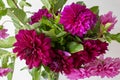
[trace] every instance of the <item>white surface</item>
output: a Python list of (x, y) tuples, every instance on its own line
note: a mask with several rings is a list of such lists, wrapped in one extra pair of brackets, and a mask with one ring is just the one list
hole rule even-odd
[[(91, 7), (96, 5), (100, 6), (100, 14), (103, 14), (108, 12), (109, 11), (113, 11), (114, 15), (116, 15), (118, 20), (118, 21), (115, 27), (112, 31), (112, 33), (115, 33), (120, 32), (120, 0), (82, 0), (86, 3), (87, 7)], [(15, 70), (13, 77), (13, 80), (32, 80), (30, 75), (28, 74), (27, 70), (21, 71), (20, 70), (21, 68), (25, 66), (25, 65), (24, 61), (21, 61), (17, 59), (16, 61)], [(120, 57), (120, 44), (119, 44), (116, 42), (112, 42), (109, 47), (109, 51), (107, 52), (106, 56), (116, 57)], [(29, 1), (33, 6), (31, 8), (27, 8), (25, 9), (29, 11), (30, 10), (34, 12), (38, 11), (38, 9), (40, 9), (42, 4), (41, 4), (40, 0), (26, 0)], [(86, 80), (120, 80), (120, 75), (117, 76), (113, 78), (109, 78), (111, 79), (106, 78), (102, 79), (98, 77), (92, 77), (88, 79), (83, 79)], [(14, 35), (14, 28), (12, 24), (10, 23), (6, 23), (4, 26), (10, 30), (8, 32), (12, 35)], [(71, 4), (73, 2), (80, 1), (78, 0), (68, 0), (67, 4)], [(60, 79), (58, 80), (67, 80), (64, 76), (60, 76)], [(0, 22), (1, 24), (4, 20), (8, 20), (8, 17), (4, 17), (6, 18), (3, 18)], [(4, 77), (2, 78), (0, 78), (0, 80), (6, 80), (6, 78)]]

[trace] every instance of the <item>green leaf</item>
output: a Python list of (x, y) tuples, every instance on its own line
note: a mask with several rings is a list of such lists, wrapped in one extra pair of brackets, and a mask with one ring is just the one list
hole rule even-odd
[(24, 67), (19, 70), (22, 71), (24, 70), (29, 68), (28, 67)]
[(48, 10), (50, 10), (51, 6), (49, 2), (49, 0), (41, 0), (41, 1)]
[(41, 74), (44, 79), (48, 79), (48, 73), (46, 71), (42, 71), (42, 74)]
[(15, 8), (9, 8), (8, 10), (8, 14), (7, 12), (8, 16), (9, 16), (13, 19), (19, 21), (17, 22), (22, 22), (20, 23), (25, 24), (27, 22), (27, 18), (26, 14), (23, 10)]
[(83, 50), (83, 45), (79, 43), (75, 42), (71, 42), (67, 45), (69, 49), (69, 50), (71, 53), (75, 53), (79, 51)]
[(17, 8), (16, 5), (18, 2), (18, 0), (7, 0), (8, 5), (12, 8)]
[(19, 4), (22, 9), (26, 6), (31, 7), (31, 4), (27, 2), (25, 1), (27, 0), (21, 0), (19, 3)]
[(79, 1), (76, 3), (82, 5), (86, 6), (87, 5), (83, 2), (85, 1)]
[(110, 42), (112, 40), (114, 40), (120, 43), (120, 33), (114, 34), (107, 33), (106, 35), (105, 33), (105, 38)]
[(14, 44), (16, 40), (15, 41), (15, 37), (10, 37), (3, 40), (0, 40), (0, 48), (9, 48), (13, 47), (13, 43)]
[(5, 5), (3, 1), (1, 0), (0, 1), (0, 10), (4, 9), (5, 7)]
[(96, 14), (99, 14), (99, 6), (94, 6), (90, 8), (91, 11)]
[(60, 8), (61, 10), (64, 4), (65, 4), (67, 0), (57, 0), (55, 5), (54, 6), (54, 10), (55, 14)]

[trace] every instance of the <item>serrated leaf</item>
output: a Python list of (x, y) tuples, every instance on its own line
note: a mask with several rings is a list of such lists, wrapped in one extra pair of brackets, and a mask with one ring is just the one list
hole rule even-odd
[(15, 38), (16, 37), (11, 37), (1, 40), (0, 41), (0, 48), (9, 48), (13, 47), (14, 42), (16, 41)]
[(91, 11), (96, 14), (99, 14), (99, 6), (94, 6), (90, 8)]
[(83, 45), (79, 43), (75, 42), (71, 42), (67, 45), (69, 49), (69, 50), (71, 53), (75, 53), (79, 51), (83, 50)]
[[(16, 5), (18, 2), (18, 0), (7, 0), (8, 5), (12, 8), (17, 8)], [(15, 5), (15, 3), (16, 3), (16, 4)]]
[(41, 1), (48, 10), (50, 10), (51, 6), (49, 2), (49, 0), (41, 0)]

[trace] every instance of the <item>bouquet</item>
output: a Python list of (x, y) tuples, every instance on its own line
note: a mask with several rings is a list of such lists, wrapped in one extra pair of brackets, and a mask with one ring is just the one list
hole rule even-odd
[[(0, 77), (5, 76), (7, 76), (8, 80), (12, 80), (13, 75), (14, 71), (14, 67), (16, 58), (20, 58), (20, 59), (25, 61), (26, 63), (26, 67), (23, 67), (22, 70), (27, 69), (31, 75), (32, 76), (32, 80), (44, 80), (42, 79), (51, 80), (58, 80), (59, 76), (60, 73), (66, 76), (70, 80), (76, 80), (81, 79), (88, 78), (92, 76), (99, 76), (102, 78), (106, 77), (110, 78), (114, 77), (120, 73), (120, 58), (105, 57), (106, 52), (108, 49), (109, 44), (113, 40), (120, 42), (120, 33), (114, 34), (110, 32), (114, 27), (117, 21), (116, 17), (112, 15), (112, 10), (107, 13), (102, 15), (99, 14), (99, 8), (98, 6), (94, 6), (90, 8), (88, 8), (84, 2), (80, 1), (71, 3), (72, 4), (66, 5), (64, 4), (68, 1), (66, 0), (42, 0), (40, 1), (44, 4), (42, 8), (35, 12), (26, 11), (24, 8), (27, 7), (31, 7), (32, 5), (28, 2), (25, 0), (6, 0), (8, 6), (6, 7), (3, 0), (0, 0), (0, 19), (5, 17), (3, 16), (9, 16), (11, 19), (11, 21), (7, 21), (7, 20), (1, 24), (0, 25), (0, 59), (1, 63), (0, 68)], [(9, 36), (9, 34), (7, 34), (7, 28), (6, 30), (3, 23), (10, 22), (14, 24), (15, 30), (15, 36)]]

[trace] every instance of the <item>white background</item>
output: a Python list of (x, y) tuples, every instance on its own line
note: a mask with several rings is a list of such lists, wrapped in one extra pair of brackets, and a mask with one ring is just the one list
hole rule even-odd
[[(108, 12), (109, 11), (113, 11), (113, 14), (117, 16), (118, 21), (114, 28), (111, 32), (114, 33), (120, 32), (120, 0), (84, 0), (84, 1), (86, 4), (88, 8), (96, 5), (101, 6), (99, 7), (100, 9), (100, 14), (104, 14)], [(15, 67), (15, 71), (13, 76), (13, 80), (32, 80), (30, 75), (28, 74), (27, 70), (21, 71), (19, 70), (25, 66), (25, 62), (24, 61), (20, 61), (18, 58), (16, 61)], [(110, 45), (109, 47), (109, 51), (107, 52), (106, 56), (116, 57), (120, 57), (120, 44), (116, 43), (118, 42), (113, 41)], [(26, 8), (27, 11), (31, 10), (29, 11), (35, 12), (39, 10), (37, 9), (40, 9), (42, 5), (43, 4), (39, 1), (41, 0), (26, 0), (33, 5), (32, 6), (31, 8)], [(88, 79), (83, 79), (86, 80), (120, 80), (120, 75), (117, 76), (113, 78), (108, 78), (110, 79), (106, 78), (102, 79), (99, 77), (92, 77)], [(11, 35), (14, 35), (14, 27), (12, 23), (7, 23), (3, 25), (6, 26), (4, 27), (10, 30), (7, 32)], [(67, 0), (69, 1), (65, 4), (71, 4), (73, 2), (80, 1), (78, 0)], [(0, 25), (3, 21), (8, 20), (10, 19), (8, 17), (4, 17), (0, 22)], [(67, 80), (64, 76), (60, 76), (60, 79), (58, 80)], [(0, 78), (0, 80), (8, 80), (4, 77), (2, 78)], [(5, 1), (7, 0), (3, 0)]]

